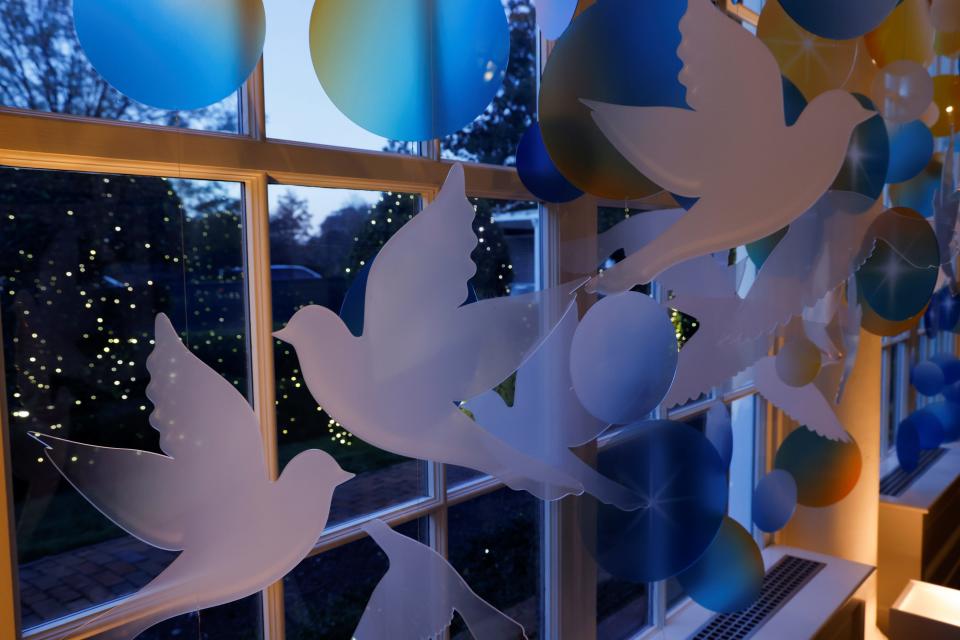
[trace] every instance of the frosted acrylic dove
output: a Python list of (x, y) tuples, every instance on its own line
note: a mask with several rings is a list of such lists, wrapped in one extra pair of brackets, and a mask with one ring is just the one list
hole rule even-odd
[[(793, 126), (786, 126), (781, 75), (776, 60), (763, 43), (726, 16), (708, 0), (690, 0), (680, 24), (682, 39), (678, 52), (684, 66), (678, 78), (687, 89), (687, 101), (691, 108), (619, 106), (583, 100), (593, 111), (594, 120), (612, 144), (641, 172), (666, 190), (681, 196), (700, 198), (687, 213), (654, 242), (593, 279), (587, 289), (614, 294), (650, 281), (671, 266), (693, 257), (738, 246), (778, 231), (809, 209), (827, 191), (841, 169), (855, 127), (875, 115), (845, 91), (828, 91), (813, 99)], [(751, 176), (750, 188), (743, 188), (743, 175)]]
[(522, 626), (479, 597), (449, 563), (440, 555), (430, 548), (393, 530), (381, 520), (372, 520), (362, 526), (388, 556), (390, 567), (373, 592), (358, 626), (353, 635), (353, 640), (426, 639), (440, 636), (453, 620), (454, 611), (460, 615), (476, 640), (513, 640), (527, 637)]
[(155, 547), (182, 552), (161, 574), (139, 591), (136, 604), (139, 617), (131, 623), (129, 605), (122, 603), (100, 614), (70, 637), (84, 638), (96, 633), (99, 638), (127, 640), (161, 621), (196, 610), (225, 604), (255, 594), (283, 577), (308, 554), (325, 527), (335, 487), (353, 476), (343, 471), (326, 452), (309, 450), (292, 459), (275, 482), (268, 475), (261, 433), (256, 416), (245, 397), (186, 348), (164, 314), (156, 318), (155, 346), (146, 364), (152, 378), (146, 393), (155, 406), (149, 422), (160, 434), (162, 454), (87, 445), (40, 434), (34, 436), (45, 445), (45, 454), (70, 483), (95, 507), (126, 532)]
[(469, 255), (479, 243), (471, 228), (475, 210), (466, 199), (463, 168), (455, 164), (435, 201), (404, 225), (382, 248), (370, 271), (366, 289), (363, 333), (356, 338), (334, 312), (315, 305), (299, 310), (277, 337), (295, 346), (308, 390), (329, 415), (366, 442), (396, 454), (472, 468), (502, 479), (510, 486), (549, 500), (580, 491), (580, 486), (561, 470), (519, 450), (482, 428), (458, 408), (458, 403), (490, 390), (517, 370), (555, 326), (575, 299), (571, 294), (581, 282), (527, 295), (485, 300), (466, 305), (467, 282), (477, 270)]

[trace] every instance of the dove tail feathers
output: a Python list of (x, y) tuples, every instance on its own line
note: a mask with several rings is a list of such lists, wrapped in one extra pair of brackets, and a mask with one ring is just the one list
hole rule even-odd
[(585, 493), (589, 494), (601, 502), (614, 506), (625, 511), (634, 511), (644, 507), (647, 503), (640, 495), (599, 472), (571, 452), (564, 459), (564, 466), (583, 487)]
[(461, 587), (460, 592), (455, 599), (454, 607), (463, 619), (473, 636), (477, 640), (527, 640), (527, 636), (522, 625), (503, 613), (475, 594), (461, 578)]

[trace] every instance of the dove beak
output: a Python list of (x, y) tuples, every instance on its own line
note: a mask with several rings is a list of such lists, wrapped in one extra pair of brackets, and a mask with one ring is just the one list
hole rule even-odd
[(341, 470), (340, 479), (337, 484), (340, 485), (345, 483), (355, 477), (355, 474)]
[(285, 327), (285, 328), (275, 332), (272, 335), (276, 338), (287, 343), (292, 344), (292, 333), (289, 328), (289, 326)]

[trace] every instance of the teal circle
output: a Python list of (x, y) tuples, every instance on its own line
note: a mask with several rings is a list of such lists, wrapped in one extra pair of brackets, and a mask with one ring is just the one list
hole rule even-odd
[(714, 541), (702, 556), (689, 568), (678, 575), (677, 579), (692, 599), (700, 605), (712, 611), (723, 613), (732, 613), (749, 608), (760, 595), (765, 572), (761, 552), (751, 535), (738, 523), (728, 517), (724, 521)]
[(262, 53), (265, 36), (266, 20), (262, 0), (199, 0), (192, 2), (177, 0), (74, 0), (73, 11), (77, 37), (87, 57), (96, 70), (117, 90), (138, 102), (161, 109), (188, 110), (209, 106), (229, 96), (242, 85), (256, 65)]
[(929, 303), (937, 282), (939, 271), (934, 265), (939, 265), (939, 243), (933, 230), (918, 213), (905, 209), (896, 209), (885, 212), (883, 216), (901, 216), (902, 223), (896, 223), (898, 252), (885, 240), (878, 241), (874, 252), (856, 273), (858, 288), (872, 310), (883, 319), (892, 322), (899, 322), (907, 320), (922, 312)]
[[(843, 165), (835, 181), (831, 187), (832, 190), (857, 192), (875, 200), (881, 196), (887, 180), (891, 151), (889, 138), (885, 122), (881, 116), (876, 115), (857, 126), (853, 132)], [(870, 99), (859, 94), (852, 94), (866, 110), (875, 110), (875, 105)]]
[(930, 129), (922, 121), (915, 121), (900, 125), (889, 125), (890, 149), (890, 164), (886, 181), (891, 184), (908, 181), (919, 175), (926, 168), (933, 156), (934, 150), (934, 138)]
[(418, 141), (442, 137), (460, 130), (483, 112), (500, 90), (509, 60), (510, 44), (509, 26), (501, 0), (316, 0), (309, 27), (310, 50), (316, 74), (327, 95), (342, 113), (363, 128), (387, 139)]

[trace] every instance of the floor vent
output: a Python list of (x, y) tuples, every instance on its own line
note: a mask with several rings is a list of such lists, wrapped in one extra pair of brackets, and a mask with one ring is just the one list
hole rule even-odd
[(696, 640), (744, 640), (751, 637), (820, 571), (827, 565), (822, 563), (787, 555), (775, 564), (767, 573), (764, 579), (761, 594), (757, 601), (746, 610), (731, 614), (717, 614), (689, 638)]
[(945, 447), (933, 450), (925, 450), (920, 453), (918, 466), (912, 472), (907, 472), (899, 467), (885, 476), (880, 483), (880, 494), (893, 497), (900, 496), (910, 485), (947, 452)]

